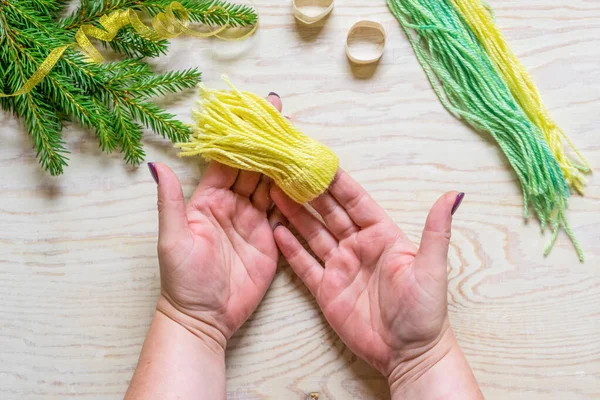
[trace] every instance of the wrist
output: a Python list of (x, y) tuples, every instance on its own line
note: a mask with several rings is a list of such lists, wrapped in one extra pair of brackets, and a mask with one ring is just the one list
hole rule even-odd
[(392, 373), (388, 379), (392, 399), (418, 398), (423, 400), (432, 399), (459, 399), (463, 400), (478, 399), (483, 399), (477, 383), (452, 330), (448, 324), (435, 342), (427, 351), (412, 359), (398, 366)]
[(391, 390), (404, 387), (417, 380), (426, 373), (446, 356), (453, 348), (458, 347), (458, 343), (448, 322), (446, 322), (440, 334), (433, 340), (418, 347), (402, 359), (399, 363), (392, 371), (388, 377), (388, 382)]
[(227, 344), (227, 339), (223, 333), (208, 321), (198, 317), (189, 315), (170, 299), (168, 295), (161, 293), (156, 308), (156, 312), (161, 314), (173, 322), (179, 325), (185, 329), (191, 334), (201, 341), (206, 348), (217, 355), (224, 355)]
[(126, 400), (143, 399), (195, 399), (202, 394), (209, 395), (211, 399), (225, 399), (226, 389), (225, 376), (226, 378), (225, 352), (213, 346), (202, 335), (200, 338), (182, 325), (157, 309), (148, 331), (136, 369), (125, 398)]

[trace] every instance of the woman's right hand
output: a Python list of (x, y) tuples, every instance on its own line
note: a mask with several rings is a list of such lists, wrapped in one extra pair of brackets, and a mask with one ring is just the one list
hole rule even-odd
[(450, 239), (452, 216), (460, 204), (464, 194), (456, 192), (448, 192), (439, 199), (432, 208), (427, 219), (419, 248), (415, 246), (360, 185), (341, 169), (327, 191), (309, 204), (322, 218), (324, 225), (303, 206), (294, 202), (278, 188), (272, 188), (271, 196), (277, 207), (304, 238), (317, 257), (324, 263), (324, 267), (306, 251), (290, 231), (282, 226), (276, 226), (274, 234), (277, 245), (295, 272), (303, 281), (315, 297), (326, 319), (344, 342), (354, 353), (368, 362), (388, 378), (392, 392), (410, 394), (406, 389), (449, 355), (462, 354), (450, 327), (447, 314), (447, 256)]

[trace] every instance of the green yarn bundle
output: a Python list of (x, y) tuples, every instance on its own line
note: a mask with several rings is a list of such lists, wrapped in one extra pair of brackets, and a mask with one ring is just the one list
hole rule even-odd
[(540, 129), (529, 120), (490, 58), (460, 14), (453, 6), (450, 0), (387, 0), (389, 7), (406, 33), (416, 55), (442, 104), (457, 118), (462, 119), (479, 131), (489, 133), (500, 146), (517, 175), (522, 188), (524, 200), (524, 216), (528, 218), (530, 208), (534, 210), (543, 230), (548, 226), (552, 227), (552, 239), (545, 252), (549, 253), (556, 239), (559, 229), (563, 226), (573, 243), (582, 262), (583, 253), (566, 220), (565, 213), (570, 193), (563, 173), (547, 144)]

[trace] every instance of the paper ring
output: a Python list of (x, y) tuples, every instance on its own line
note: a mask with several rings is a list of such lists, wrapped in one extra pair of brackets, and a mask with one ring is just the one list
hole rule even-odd
[[(348, 59), (355, 64), (369, 64), (378, 61), (382, 56), (384, 52), (386, 41), (386, 35), (384, 27), (378, 22), (367, 20), (361, 20), (353, 25), (348, 32), (345, 48)], [(378, 50), (375, 56), (368, 58), (362, 58), (352, 53), (349, 44), (350, 40), (358, 29), (365, 28), (371, 30), (375, 30), (380, 35), (378, 35), (381, 39), (381, 44), (376, 45)]]
[[(334, 6), (334, 0), (292, 0), (292, 5), (295, 18), (304, 23), (305, 24), (312, 24), (317, 22), (321, 20), (327, 16), (332, 10)], [(320, 6), (325, 9), (317, 15), (309, 15), (303, 12), (300, 8), (306, 6)]]

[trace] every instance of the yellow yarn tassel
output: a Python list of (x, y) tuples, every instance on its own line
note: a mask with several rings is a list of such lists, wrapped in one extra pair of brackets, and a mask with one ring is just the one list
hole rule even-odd
[[(561, 128), (557, 126), (550, 116), (542, 101), (539, 91), (530, 75), (512, 51), (494, 21), (494, 16), (488, 6), (480, 0), (452, 0), (457, 9), (475, 34), (478, 40), (483, 46), (506, 81), (510, 90), (529, 118), (543, 133), (548, 146), (555, 157), (564, 175), (566, 182), (582, 195), (586, 184), (583, 174), (591, 171), (591, 167)], [(574, 164), (566, 154), (562, 142), (563, 138), (578, 157), (582, 165)]]
[(277, 185), (291, 198), (301, 204), (311, 201), (325, 191), (333, 180), (338, 168), (338, 158), (332, 151), (322, 144), (302, 134), (265, 99), (252, 93), (240, 91), (233, 86), (226, 77), (223, 77), (232, 90), (211, 90), (200, 84), (200, 93), (199, 108), (193, 112), (195, 123), (193, 138), (187, 143), (179, 143), (175, 146), (181, 149), (179, 156), (188, 156), (201, 155), (207, 160), (213, 160), (235, 168), (259, 172), (272, 178)]

